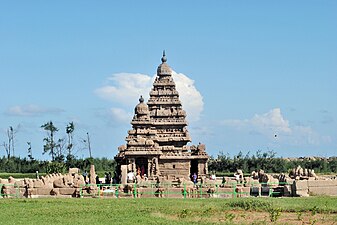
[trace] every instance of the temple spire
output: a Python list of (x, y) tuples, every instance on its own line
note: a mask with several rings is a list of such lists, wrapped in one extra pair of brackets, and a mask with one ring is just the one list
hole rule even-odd
[(163, 57), (161, 59), (162, 63), (165, 63), (167, 60), (165, 53), (165, 50), (163, 50)]

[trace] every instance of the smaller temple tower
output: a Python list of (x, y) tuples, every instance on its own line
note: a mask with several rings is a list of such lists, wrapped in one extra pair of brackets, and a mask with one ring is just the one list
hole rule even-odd
[[(125, 173), (132, 171), (133, 172), (139, 171), (138, 172), (149, 177), (154, 177), (159, 175), (158, 166), (158, 158), (162, 153), (159, 149), (158, 144), (155, 142), (157, 137), (157, 133), (150, 118), (150, 115), (148, 107), (144, 102), (142, 95), (139, 100), (139, 104), (136, 105), (135, 110), (135, 114), (131, 122), (132, 126), (132, 129), (128, 131), (128, 135), (126, 138), (127, 146), (120, 146), (118, 155), (114, 158), (122, 165), (128, 165), (123, 170), (128, 170)], [(121, 167), (121, 173), (123, 172)]]
[(148, 102), (145, 104), (142, 95), (139, 100), (139, 104), (135, 108), (135, 114), (131, 122), (132, 128), (128, 133), (126, 140), (126, 145), (119, 146), (119, 152), (115, 158), (116, 162), (118, 163), (117, 172), (122, 175), (122, 183), (126, 181), (126, 174), (130, 172), (136, 173), (142, 176), (147, 176), (150, 180), (159, 177), (169, 180), (180, 178), (188, 179), (195, 173), (200, 176), (208, 174), (207, 167), (208, 156), (205, 150), (205, 145), (200, 143), (198, 146), (188, 146), (187, 144), (192, 141), (187, 128), (186, 114), (179, 99), (179, 94), (172, 76), (172, 71), (167, 62), (165, 51), (161, 59), (162, 63), (157, 67), (157, 77), (155, 78)]

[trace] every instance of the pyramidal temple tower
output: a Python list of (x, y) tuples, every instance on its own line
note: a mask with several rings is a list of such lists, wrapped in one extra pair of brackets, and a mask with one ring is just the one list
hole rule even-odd
[(191, 175), (195, 173), (202, 177), (208, 173), (207, 168), (208, 155), (205, 151), (205, 145), (203, 144), (188, 146), (187, 144), (192, 141), (187, 128), (186, 114), (179, 99), (179, 94), (172, 76), (172, 71), (167, 63), (167, 59), (164, 52), (161, 59), (162, 63), (157, 67), (157, 74), (147, 104), (145, 104), (142, 95), (139, 100), (139, 104), (135, 108), (135, 113), (131, 123), (132, 129), (128, 131), (128, 135), (126, 139), (126, 144), (119, 147), (119, 152), (115, 158), (118, 165), (117, 172), (122, 176), (122, 183), (127, 183), (126, 179), (127, 173), (131, 172), (153, 179), (158, 177), (170, 180), (181, 178), (189, 179)]

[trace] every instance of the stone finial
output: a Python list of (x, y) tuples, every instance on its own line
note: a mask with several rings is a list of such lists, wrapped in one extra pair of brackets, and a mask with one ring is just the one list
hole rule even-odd
[(165, 50), (163, 50), (163, 57), (161, 59), (162, 63), (165, 63), (167, 60), (165, 53)]
[(144, 97), (143, 99), (142, 94), (139, 99), (139, 102), (142, 103), (144, 102)]

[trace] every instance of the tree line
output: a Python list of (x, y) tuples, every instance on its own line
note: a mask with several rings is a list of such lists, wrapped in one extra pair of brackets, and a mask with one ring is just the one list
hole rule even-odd
[(301, 166), (302, 168), (313, 169), (317, 173), (337, 173), (337, 157), (324, 158), (318, 157), (313, 158), (313, 157), (290, 159), (288, 158), (276, 157), (276, 153), (273, 151), (261, 152), (263, 151), (258, 151), (254, 154), (250, 154), (249, 152), (245, 155), (240, 151), (238, 154), (231, 157), (227, 154), (220, 153), (216, 158), (211, 157), (208, 164), (209, 172), (222, 173), (234, 173), (237, 169), (241, 169), (245, 173), (250, 173), (253, 171), (257, 171), (261, 169), (269, 173), (288, 173), (292, 169)]
[[(115, 163), (114, 159), (100, 158), (93, 158), (91, 150), (89, 133), (87, 133), (87, 137), (81, 141), (85, 146), (89, 153), (89, 157), (85, 159), (78, 159), (76, 156), (74, 140), (75, 124), (70, 121), (65, 128), (66, 137), (61, 138), (57, 137), (58, 128), (50, 121), (41, 125), (41, 129), (46, 130), (46, 137), (43, 138), (43, 149), (42, 153), (50, 155), (51, 160), (35, 160), (32, 153), (31, 142), (28, 142), (27, 157), (21, 158), (15, 156), (15, 137), (19, 127), (15, 128), (11, 126), (6, 130), (7, 140), (1, 144), (5, 151), (5, 155), (0, 160), (0, 172), (25, 173), (34, 173), (38, 171), (46, 173), (59, 172), (66, 172), (69, 167), (76, 167), (85, 170), (89, 170), (90, 164), (94, 164), (97, 171), (114, 171)], [(272, 151), (263, 152), (258, 150), (254, 155), (248, 152), (245, 156), (241, 151), (232, 157), (227, 154), (220, 153), (216, 158), (211, 157), (208, 163), (208, 168), (211, 173), (232, 173), (239, 169), (246, 173), (250, 173), (261, 169), (269, 173), (286, 173), (299, 165), (303, 168), (314, 169), (316, 173), (337, 173), (337, 157), (323, 158), (306, 158), (294, 160), (290, 160), (286, 158), (276, 157), (276, 153)]]
[(83, 171), (85, 170), (90, 171), (90, 165), (95, 165), (95, 171), (115, 171), (115, 162), (113, 159), (109, 159), (105, 157), (101, 158), (86, 158), (84, 159), (72, 158), (72, 160), (67, 160), (63, 162), (42, 160), (38, 160), (26, 158), (14, 157), (8, 158), (4, 156), (0, 160), (0, 172), (11, 173), (35, 173), (37, 170), (40, 173), (56, 173), (54, 172), (64, 173), (68, 172), (68, 168), (79, 168)]
[[(254, 154), (247, 153), (245, 156), (242, 152), (240, 152), (232, 157), (227, 154), (220, 153), (217, 158), (211, 157), (208, 163), (208, 169), (210, 173), (222, 174), (233, 173), (238, 169), (240, 169), (247, 174), (261, 169), (269, 173), (287, 173), (292, 169), (300, 165), (303, 168), (314, 169), (316, 173), (321, 173), (325, 174), (330, 173), (337, 173), (337, 157), (323, 158), (311, 158), (289, 159), (280, 157), (276, 157), (276, 153), (272, 151), (264, 152), (258, 151)], [(89, 170), (91, 164), (94, 164), (96, 171), (114, 171), (116, 164), (114, 160), (103, 157), (104, 158), (93, 158), (79, 159), (75, 157), (66, 159), (65, 161), (45, 161), (26, 158), (12, 157), (8, 158), (4, 155), (0, 160), (0, 172), (17, 173), (34, 173), (37, 171), (44, 173), (60, 172), (62, 173), (67, 172), (68, 168), (75, 167), (85, 170)]]

